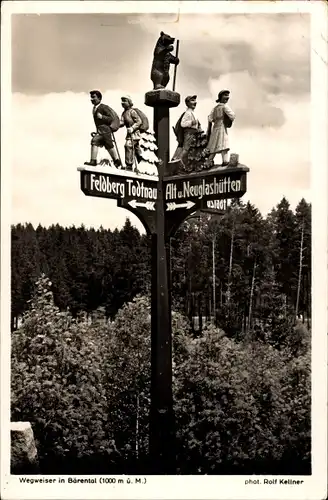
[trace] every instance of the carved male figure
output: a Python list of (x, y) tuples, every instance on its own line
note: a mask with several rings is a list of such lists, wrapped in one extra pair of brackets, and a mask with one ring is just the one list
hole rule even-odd
[(151, 71), (151, 79), (153, 83), (155, 90), (162, 89), (166, 87), (169, 81), (169, 74), (170, 64), (179, 65), (179, 58), (171, 54), (174, 49), (173, 44), (175, 39), (161, 31), (160, 36), (155, 47), (153, 61)]
[(179, 159), (186, 164), (187, 160), (188, 153), (193, 144), (195, 135), (202, 131), (201, 126), (199, 121), (195, 115), (195, 110), (197, 103), (197, 95), (191, 96), (186, 96), (185, 103), (187, 107), (186, 111), (182, 114), (174, 128), (174, 131), (177, 138), (178, 143), (178, 147), (173, 157), (173, 161)]
[(125, 126), (127, 131), (125, 146), (125, 162), (127, 170), (132, 170), (134, 159), (139, 163), (142, 159), (142, 154), (139, 142), (140, 142), (143, 122), (139, 110), (134, 109), (132, 99), (128, 95), (121, 97), (121, 103), (124, 110), (121, 117), (120, 123), (120, 127)]
[(119, 157), (118, 152), (116, 147), (114, 147), (113, 136), (112, 134), (118, 130), (119, 126), (119, 118), (113, 109), (102, 103), (102, 95), (100, 91), (96, 90), (90, 91), (91, 102), (93, 105), (93, 113), (94, 121), (96, 126), (97, 132), (92, 134), (91, 147), (91, 158), (89, 162), (85, 162), (86, 165), (97, 166), (97, 156), (99, 147), (105, 147), (112, 159), (116, 167), (122, 166)]
[(235, 115), (234, 113), (227, 104), (230, 97), (230, 90), (223, 90), (218, 94), (217, 105), (212, 110), (208, 118), (208, 126), (207, 135), (209, 139), (207, 147), (210, 151), (209, 162), (213, 161), (217, 153), (221, 153), (222, 157), (222, 166), (228, 165), (229, 161), (229, 151), (228, 128), (230, 128), (235, 119)]

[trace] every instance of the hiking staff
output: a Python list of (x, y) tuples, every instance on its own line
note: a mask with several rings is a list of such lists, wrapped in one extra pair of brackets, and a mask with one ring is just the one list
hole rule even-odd
[[(173, 85), (173, 91), (175, 91), (176, 77), (177, 70), (177, 66), (176, 64), (174, 68)], [(176, 48), (176, 52), (175, 57), (178, 58), (179, 48), (179, 40), (177, 40)]]
[(132, 138), (132, 137), (130, 138), (132, 145), (133, 162), (135, 165), (134, 173), (135, 172), (139, 171), (138, 170), (138, 163), (135, 152), (135, 144)]
[[(118, 157), (121, 163), (121, 164), (120, 166), (116, 167), (117, 168), (121, 168), (122, 163), (121, 160), (120, 154), (118, 149), (114, 133), (112, 132), (111, 131), (111, 135), (112, 137), (113, 143), (117, 152)], [(98, 134), (99, 136), (98, 132), (92, 132), (91, 135), (92, 138), (96, 137)]]
[(118, 168), (122, 168), (122, 163), (120, 155), (116, 141), (114, 133), (112, 131), (112, 136), (114, 145), (116, 149), (118, 156), (119, 159), (121, 163), (121, 166)]

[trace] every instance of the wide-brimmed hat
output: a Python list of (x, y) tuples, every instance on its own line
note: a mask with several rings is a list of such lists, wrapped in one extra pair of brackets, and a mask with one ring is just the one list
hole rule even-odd
[(222, 90), (221, 90), (218, 95), (218, 100), (217, 98), (216, 102), (220, 102), (221, 100), (222, 95), (226, 94), (230, 95), (230, 91), (226, 89)]

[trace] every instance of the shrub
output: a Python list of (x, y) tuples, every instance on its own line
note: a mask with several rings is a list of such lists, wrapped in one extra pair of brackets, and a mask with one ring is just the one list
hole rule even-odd
[(181, 365), (177, 367), (175, 377), (175, 394), (176, 406), (175, 410), (178, 430), (178, 452), (179, 472), (189, 474), (262, 473), (281, 473), (288, 462), (294, 464), (294, 471), (309, 473), (310, 459), (310, 360), (308, 355), (297, 360), (267, 344), (259, 343), (243, 344), (227, 338), (211, 327), (199, 338), (189, 342), (189, 354)]
[[(124, 306), (109, 325), (102, 319), (89, 326), (85, 318), (74, 320), (68, 312), (62, 313), (54, 306), (50, 281), (42, 275), (21, 328), (12, 336), (12, 420), (30, 420), (37, 440), (41, 468), (44, 473), (134, 473), (145, 472), (149, 451), (150, 367), (150, 303), (147, 297), (138, 297)], [(284, 349), (278, 350), (266, 342), (243, 343), (226, 337), (223, 331), (210, 326), (196, 339), (191, 336), (187, 321), (179, 313), (172, 313), (173, 348), (173, 383), (176, 419), (178, 472), (188, 474), (260, 473), (265, 474), (282, 473), (287, 463), (287, 473), (308, 473), (310, 460), (310, 365), (309, 338), (300, 327)]]
[(54, 305), (50, 282), (43, 274), (36, 284), (36, 291), (32, 300), (30, 310), (24, 315), (22, 327), (12, 335), (12, 398), (11, 411), (13, 420), (26, 420), (31, 422), (37, 442), (40, 461), (44, 467), (55, 467), (54, 460), (58, 463), (65, 457), (84, 458), (93, 456), (96, 452), (102, 455), (104, 460), (110, 460), (116, 455), (112, 428), (108, 419), (108, 407), (106, 389), (106, 380), (103, 368), (107, 353), (107, 329), (96, 330), (85, 322), (75, 322), (68, 313), (62, 313)]

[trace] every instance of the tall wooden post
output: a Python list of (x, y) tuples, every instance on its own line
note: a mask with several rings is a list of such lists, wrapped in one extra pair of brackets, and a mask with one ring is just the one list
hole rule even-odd
[(216, 236), (215, 234), (212, 240), (212, 281), (213, 301), (213, 322), (215, 326), (216, 324), (216, 275), (215, 256), (215, 252)]
[(165, 195), (163, 181), (166, 167), (169, 157), (169, 108), (178, 105), (180, 101), (180, 97), (178, 93), (163, 89), (148, 92), (145, 97), (145, 104), (154, 108), (154, 129), (158, 150), (158, 155), (160, 162), (156, 206), (156, 231), (152, 236), (152, 280), (151, 303), (151, 410), (150, 419), (150, 448), (151, 472), (155, 474), (175, 474), (175, 441), (172, 383), (172, 346), (171, 323), (168, 268), (166, 244), (168, 239), (165, 229)]

